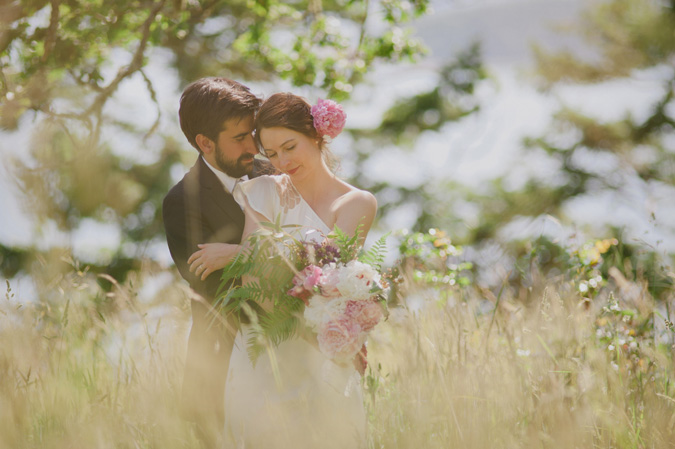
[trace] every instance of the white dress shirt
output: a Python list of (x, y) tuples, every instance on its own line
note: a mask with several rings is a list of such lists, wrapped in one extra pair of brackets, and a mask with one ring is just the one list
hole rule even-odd
[(206, 165), (209, 167), (218, 178), (220, 180), (226, 191), (232, 194), (234, 187), (237, 183), (241, 181), (248, 180), (248, 176), (246, 175), (240, 178), (235, 178), (231, 177), (222, 171), (215, 168), (210, 164), (206, 160), (203, 156), (201, 156)]

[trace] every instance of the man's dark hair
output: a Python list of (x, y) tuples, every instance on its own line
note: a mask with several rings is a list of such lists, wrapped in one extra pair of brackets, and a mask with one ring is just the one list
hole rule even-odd
[(200, 79), (192, 83), (185, 88), (180, 100), (179, 117), (181, 129), (190, 143), (194, 147), (201, 153), (200, 149), (196, 142), (196, 135), (201, 134), (216, 142), (218, 134), (222, 131), (223, 122), (232, 119), (240, 119), (254, 115), (261, 103), (260, 99), (250, 92), (249, 88), (235, 81), (220, 77), (209, 77)]

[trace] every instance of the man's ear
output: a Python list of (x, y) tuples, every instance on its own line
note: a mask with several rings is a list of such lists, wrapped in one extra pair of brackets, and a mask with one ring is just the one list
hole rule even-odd
[(202, 134), (198, 134), (195, 138), (197, 144), (203, 153), (208, 154), (213, 153), (215, 149), (215, 145), (214, 141)]

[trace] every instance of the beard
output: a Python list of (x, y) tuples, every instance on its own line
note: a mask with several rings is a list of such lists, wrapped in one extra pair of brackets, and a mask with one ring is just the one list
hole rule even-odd
[(226, 159), (218, 146), (215, 152), (215, 157), (218, 168), (232, 178), (240, 178), (245, 175), (249, 175), (251, 173), (253, 166), (252, 162), (255, 157), (249, 154), (245, 154), (236, 159), (237, 160)]

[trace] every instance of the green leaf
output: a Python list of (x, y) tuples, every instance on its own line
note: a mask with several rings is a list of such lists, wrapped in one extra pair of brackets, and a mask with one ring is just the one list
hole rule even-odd
[(387, 233), (377, 240), (370, 249), (366, 252), (362, 252), (359, 257), (358, 260), (363, 263), (370, 265), (375, 268), (379, 271), (383, 262), (387, 251), (386, 244), (387, 239), (390, 234), (391, 233)]

